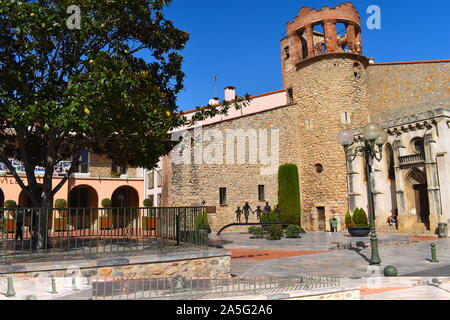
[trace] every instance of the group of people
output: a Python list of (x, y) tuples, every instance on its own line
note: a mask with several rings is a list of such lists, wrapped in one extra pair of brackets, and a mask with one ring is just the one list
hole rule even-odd
[[(245, 219), (245, 223), (248, 224), (249, 220), (250, 212), (257, 215), (258, 222), (259, 221), (261, 221), (262, 214), (263, 215), (268, 219), (272, 210), (271, 206), (270, 206), (268, 201), (265, 206), (262, 210), (261, 206), (257, 206), (256, 210), (254, 212), (252, 209), (249, 204), (249, 202), (245, 202), (245, 203), (241, 211), (240, 205), (239, 207), (238, 205), (236, 212), (235, 210), (237, 222), (241, 223), (241, 217), (243, 213)], [(280, 220), (281, 214), (281, 210), (278, 204), (275, 209), (276, 215), (277, 215), (277, 219)]]

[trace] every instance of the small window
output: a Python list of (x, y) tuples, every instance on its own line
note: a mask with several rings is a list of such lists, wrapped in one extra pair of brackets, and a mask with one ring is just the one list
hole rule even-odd
[(350, 112), (342, 112), (341, 115), (341, 124), (342, 124), (346, 125), (351, 124)]
[(162, 187), (162, 170), (158, 170), (160, 171), (157, 171), (157, 185), (158, 187)]
[(317, 164), (316, 163), (315, 168), (316, 173), (320, 173), (319, 174), (323, 172), (324, 170), (323, 166), (321, 164)]
[(265, 186), (263, 185), (259, 185), (258, 188), (258, 200), (261, 201), (265, 201)]
[(294, 102), (293, 89), (294, 88), (291, 88), (287, 89), (287, 91), (288, 103), (290, 104)]
[(424, 140), (421, 138), (416, 138), (411, 141), (411, 148), (413, 152), (419, 154), (424, 153)]
[(312, 120), (309, 119), (305, 121), (306, 129), (309, 130), (313, 129), (313, 124)]
[(289, 46), (288, 46), (284, 48), (285, 54), (285, 59), (289, 59), (290, 57), (290, 55)]
[(226, 189), (227, 188), (220, 188), (219, 191), (219, 199), (220, 205), (225, 205), (227, 204)]
[(158, 194), (157, 197), (157, 207), (161, 207), (162, 206), (161, 201), (161, 194)]
[(148, 189), (153, 189), (155, 187), (155, 183), (154, 179), (155, 175), (155, 171), (153, 170), (151, 170), (148, 174)]

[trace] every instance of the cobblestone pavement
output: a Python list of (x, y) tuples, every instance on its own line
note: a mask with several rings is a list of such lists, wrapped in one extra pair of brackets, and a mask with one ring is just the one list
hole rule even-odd
[[(264, 239), (251, 239), (248, 234), (229, 233), (211, 237), (212, 243), (218, 245), (222, 242), (222, 247), (229, 250), (233, 253), (231, 265), (232, 274), (236, 276), (265, 276), (284, 277), (304, 275), (309, 276), (365, 277), (378, 272), (382, 274), (384, 266), (393, 265), (397, 268), (399, 276), (437, 276), (441, 277), (450, 276), (450, 239), (440, 239), (428, 236), (422, 237), (398, 234), (379, 234), (379, 251), (382, 262), (380, 270), (368, 269), (370, 256), (369, 238), (353, 238), (342, 233), (314, 232), (308, 232), (299, 239), (283, 239), (279, 241), (272, 241)], [(430, 263), (431, 251), (430, 246), (432, 242), (436, 242), (439, 263)], [(286, 257), (279, 257), (282, 251), (287, 252)], [(240, 254), (245, 248), (246, 254)], [(271, 251), (277, 256), (271, 257)]]

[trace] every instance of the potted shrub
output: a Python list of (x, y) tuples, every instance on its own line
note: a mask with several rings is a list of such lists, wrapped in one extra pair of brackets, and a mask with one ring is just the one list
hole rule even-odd
[(67, 207), (67, 201), (64, 199), (57, 199), (54, 204), (55, 209), (57, 209), (58, 215), (55, 219), (55, 231), (67, 231), (68, 229), (67, 216), (68, 213), (66, 209)]
[(264, 238), (265, 234), (265, 230), (261, 227), (254, 226), (250, 227), (249, 227), (248, 231), (252, 236), (251, 238), (257, 239)]
[(100, 228), (101, 230), (110, 229), (112, 228), (111, 209), (109, 208), (112, 208), (112, 200), (108, 198), (104, 198), (101, 202), (102, 207), (106, 209), (101, 211), (102, 213), (100, 217)]
[(14, 218), (15, 210), (16, 208), (17, 210), (17, 203), (13, 200), (6, 200), (4, 203), (4, 207), (10, 210), (7, 210), (7, 215), (3, 217), (4, 221), (4, 226), (5, 230), (4, 231), (8, 233), (15, 232), (14, 224), (15, 224)]
[(285, 229), (286, 238), (301, 238), (300, 234), (302, 230), (299, 226), (295, 225), (290, 225)]
[[(156, 220), (154, 216), (148, 216), (148, 215), (142, 217), (142, 226), (144, 230), (155, 230), (156, 226)], [(148, 198), (146, 199), (144, 199), (143, 204), (145, 208), (146, 208), (144, 212), (147, 213), (151, 212), (149, 208), (153, 207), (153, 200)]]
[(354, 212), (351, 221), (351, 223), (348, 219), (346, 214), (346, 222), (347, 228), (351, 236), (356, 237), (366, 237), (370, 234), (371, 226), (368, 222), (368, 220), (366, 212), (361, 208), (356, 208)]
[(279, 225), (273, 225), (268, 228), (268, 230), (267, 239), (270, 240), (281, 240), (281, 239), (283, 235), (283, 230), (281, 226)]

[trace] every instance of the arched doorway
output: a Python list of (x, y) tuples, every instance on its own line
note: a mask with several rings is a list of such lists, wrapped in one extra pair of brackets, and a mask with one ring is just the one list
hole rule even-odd
[(429, 218), (430, 214), (428, 194), (428, 189), (426, 175), (424, 172), (417, 168), (412, 168), (408, 173), (406, 177), (406, 183), (408, 188), (407, 192), (408, 198), (408, 205), (410, 213), (414, 213), (417, 215), (417, 219), (419, 223), (423, 223), (428, 230), (430, 230), (430, 222)]
[(1, 188), (0, 189), (0, 208), (3, 208), (4, 207), (4, 203), (5, 199), (4, 194)]
[(98, 207), (98, 196), (97, 192), (93, 187), (86, 185), (81, 185), (75, 187), (70, 190), (69, 195), (69, 207), (73, 209), (71, 211), (70, 224), (76, 229), (82, 229), (89, 228), (91, 224), (96, 218), (96, 212), (91, 209)]
[(136, 213), (139, 206), (139, 196), (137, 191), (133, 188), (129, 186), (123, 186), (118, 188), (114, 191), (111, 199), (113, 208), (113, 226), (116, 228), (121, 228), (126, 227), (129, 225), (133, 218), (134, 213)]
[[(26, 194), (24, 190), (22, 190), (19, 195), (18, 204), (20, 207), (25, 208), (32, 208), (36, 207), (33, 203), (31, 199)], [(42, 185), (38, 185), (39, 191), (41, 194), (43, 190), (43, 189)]]

